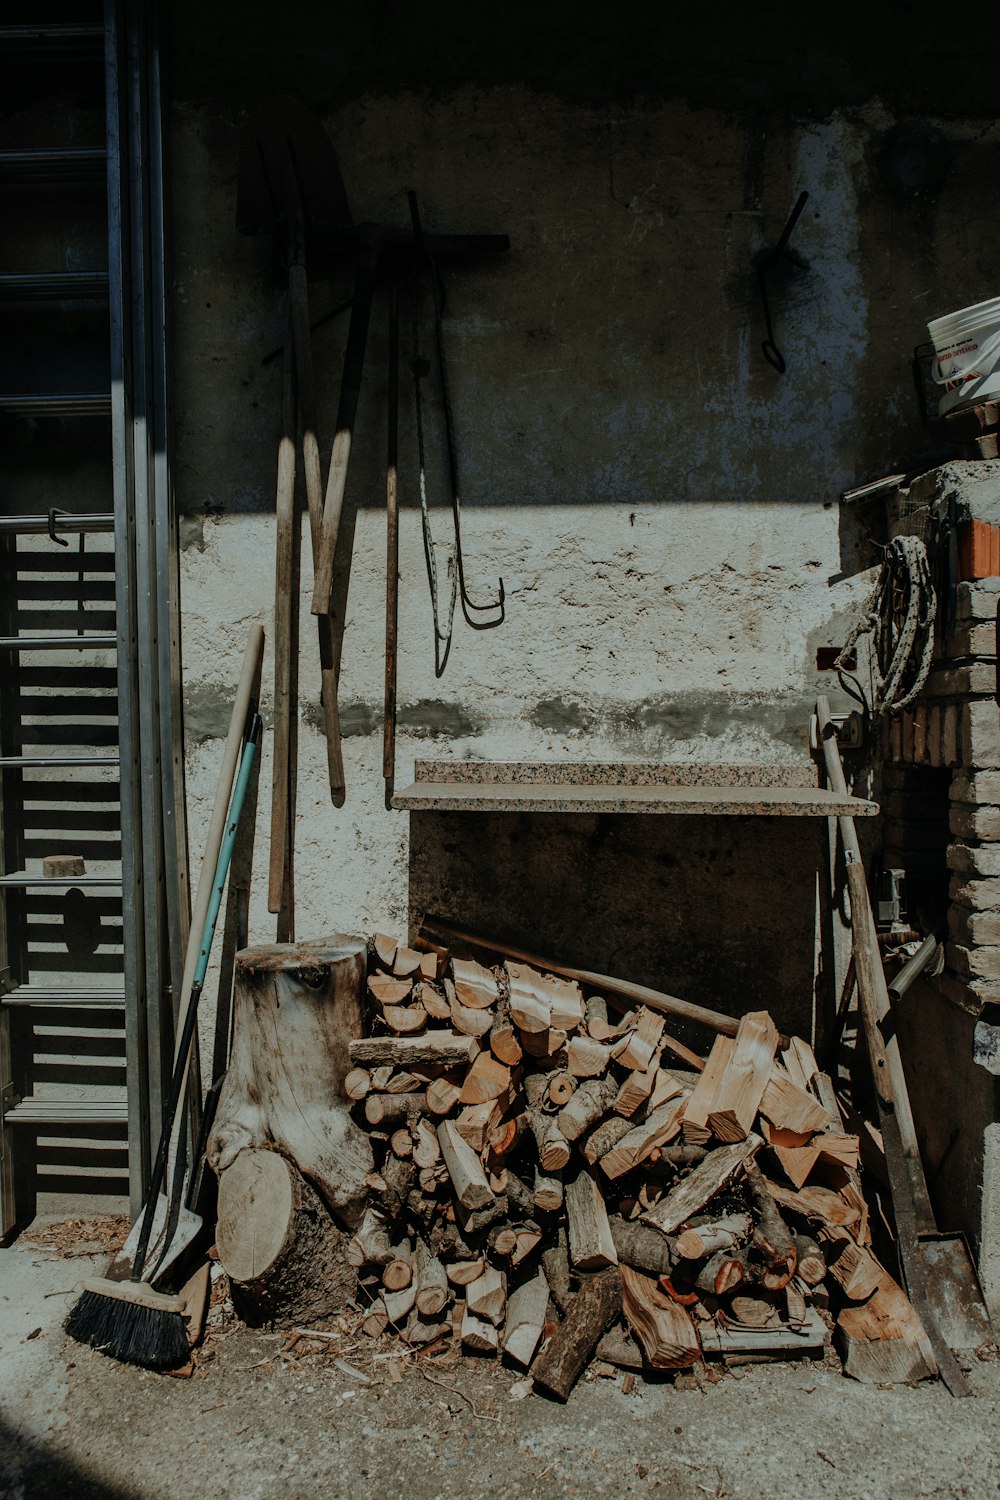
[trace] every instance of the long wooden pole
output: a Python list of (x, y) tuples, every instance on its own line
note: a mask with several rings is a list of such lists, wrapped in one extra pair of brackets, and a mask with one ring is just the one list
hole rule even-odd
[(426, 917), (422, 925), (427, 930), (474, 946), (491, 950), (506, 957), (585, 984), (627, 1001), (643, 1005), (660, 1013), (696, 1022), (724, 1035), (735, 1036), (738, 1028), (738, 1019), (632, 982), (604, 974), (557, 963), (495, 940), (461, 930), (435, 917)]
[(295, 438), (295, 394), (291, 320), (290, 317), (283, 362), (281, 436), (279, 440), (276, 497), (275, 593), (274, 614), (274, 722), (268, 901), (268, 909), (273, 913), (280, 913), (286, 885), (289, 838), (289, 801), (292, 652), (296, 644), (292, 639), (292, 600), (296, 449)]
[(396, 719), (399, 540), (398, 483), (398, 397), (399, 319), (398, 289), (393, 283), (389, 296), (389, 338), (387, 478), (386, 617), (383, 760), (383, 771), (387, 795), (391, 795), (394, 782)]

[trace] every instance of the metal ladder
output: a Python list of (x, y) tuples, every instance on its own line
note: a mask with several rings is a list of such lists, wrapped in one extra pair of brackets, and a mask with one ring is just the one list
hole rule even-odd
[[(162, 149), (156, 19), (151, 6), (106, 0), (102, 17), (71, 25), (0, 26), (0, 56), (48, 77), (55, 63), (97, 78), (104, 105), (105, 146), (0, 150), (0, 194), (46, 207), (58, 196), (66, 237), (62, 266), (24, 267), (0, 276), (0, 327), (6, 314), (25, 360), (16, 384), (1, 371), (0, 415), (14, 442), (27, 434), (29, 455), (46, 443), (40, 461), (0, 476), (0, 512), (27, 489), (27, 509), (0, 518), (0, 1236), (30, 1216), (52, 1160), (63, 1192), (88, 1188), (88, 1163), (122, 1162), (126, 1140), (128, 1194), (133, 1214), (143, 1200), (169, 1069), (188, 911), (180, 693), (176, 523), (171, 484), (166, 364)], [(32, 362), (53, 321), (62, 336), (82, 306), (103, 310), (104, 378), (79, 378), (80, 360), (55, 354), (55, 377), (42, 383)], [(80, 270), (70, 263), (80, 251), (64, 208), (92, 214), (94, 198), (106, 202), (107, 263)], [(61, 451), (75, 449), (106, 466), (111, 510), (75, 509), (74, 469)], [(98, 873), (52, 878), (41, 874), (41, 855), (82, 852), (101, 867)]]

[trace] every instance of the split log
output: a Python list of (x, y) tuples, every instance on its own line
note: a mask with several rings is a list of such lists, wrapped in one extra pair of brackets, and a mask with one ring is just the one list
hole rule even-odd
[(443, 1120), (438, 1126), (438, 1138), (456, 1196), (463, 1207), (470, 1211), (481, 1210), (494, 1203), (495, 1199), (485, 1176), (480, 1159), (458, 1132), (453, 1122)]
[(418, 1168), (427, 1169), (435, 1167), (440, 1161), (440, 1146), (434, 1126), (428, 1118), (422, 1116), (412, 1128), (413, 1134), (413, 1158)]
[(362, 1100), (368, 1094), (371, 1084), (371, 1074), (363, 1068), (353, 1068), (345, 1075), (344, 1086), (345, 1094), (353, 1103)]
[(323, 1202), (287, 1157), (273, 1149), (245, 1148), (219, 1177), (216, 1242), (220, 1263), (230, 1279), (233, 1302), (240, 1316), (252, 1326), (273, 1322), (284, 1325), (326, 1318), (340, 1309), (344, 1294), (342, 1284), (344, 1253), (343, 1237)]
[(450, 958), (450, 952), (448, 948), (433, 942), (421, 934), (413, 942), (412, 946), (428, 960), (433, 958), (435, 972), (427, 976), (440, 979), (444, 973)]
[(568, 1102), (559, 1113), (556, 1120), (557, 1126), (567, 1140), (573, 1142), (611, 1109), (617, 1091), (613, 1081), (602, 1078), (589, 1078), (582, 1082)]
[(607, 1045), (582, 1035), (569, 1037), (567, 1044), (567, 1067), (570, 1074), (577, 1078), (600, 1078), (606, 1071), (610, 1061), (610, 1049)]
[(488, 1051), (482, 1051), (474, 1061), (465, 1077), (459, 1097), (462, 1104), (467, 1105), (496, 1100), (511, 1087), (511, 1070)]
[[(410, 1093), (417, 1092), (425, 1088), (427, 1083), (427, 1078), (405, 1070), (393, 1071), (385, 1084), (377, 1090), (378, 1092), (395, 1093)], [(380, 1074), (384, 1071), (379, 1069)]]
[(746, 1139), (710, 1152), (696, 1169), (673, 1188), (651, 1209), (642, 1216), (643, 1221), (665, 1234), (671, 1233), (700, 1211), (703, 1206), (735, 1176), (763, 1143), (762, 1137), (752, 1134)]
[(550, 1015), (550, 1023), (552, 1027), (568, 1033), (583, 1025), (585, 1015), (583, 994), (579, 984), (574, 980), (561, 978), (553, 975), (546, 975), (542, 982), (549, 1001)]
[(458, 1133), (477, 1155), (483, 1152), (490, 1132), (496, 1122), (497, 1109), (494, 1100), (487, 1100), (480, 1103), (467, 1105), (460, 1112), (453, 1123)]
[(345, 1255), (348, 1264), (359, 1269), (372, 1266), (382, 1268), (392, 1257), (391, 1243), (384, 1219), (378, 1213), (368, 1208), (355, 1234), (348, 1242)]
[(675, 1242), (678, 1256), (688, 1260), (701, 1260), (719, 1250), (728, 1249), (743, 1244), (750, 1238), (753, 1227), (749, 1215), (737, 1213), (712, 1221), (684, 1229)]
[(495, 978), (491, 971), (474, 960), (452, 958), (452, 977), (457, 997), (461, 1005), (478, 1010), (487, 1009), (496, 1004), (500, 997), (499, 989)]
[(543, 1175), (541, 1171), (536, 1170), (533, 1195), (533, 1205), (546, 1212), (554, 1212), (562, 1207), (564, 1200), (564, 1186), (561, 1180), (554, 1177)]
[(492, 1011), (463, 1005), (455, 994), (449, 997), (450, 1002), (449, 1009), (451, 1021), (455, 1031), (471, 1038), (483, 1039), (491, 1029), (493, 1022)]
[(460, 1259), (450, 1262), (446, 1267), (446, 1273), (447, 1279), (452, 1285), (464, 1287), (477, 1280), (482, 1275), (486, 1265), (485, 1258), (481, 1255), (471, 1259)]
[(510, 1171), (508, 1175), (506, 1191), (511, 1209), (515, 1216), (522, 1219), (533, 1219), (534, 1200), (533, 1187), (529, 1188), (516, 1173)]
[(727, 1143), (745, 1139), (752, 1129), (766, 1087), (772, 1075), (774, 1059), (779, 1042), (779, 1035), (767, 1012), (747, 1012), (740, 1021), (732, 1054), (715, 1094), (707, 1123), (717, 1137)]
[(407, 1286), (396, 1291), (383, 1290), (382, 1300), (386, 1310), (388, 1320), (398, 1331), (403, 1332), (407, 1320), (415, 1305), (416, 1288), (411, 1281)]
[(439, 1115), (447, 1115), (458, 1102), (461, 1091), (461, 1085), (449, 1077), (441, 1076), (431, 1081), (428, 1085), (426, 1093), (427, 1107), (431, 1113)]
[(232, 1052), (206, 1151), (209, 1166), (221, 1176), (247, 1148), (275, 1146), (289, 1156), (322, 1196), (332, 1211), (351, 1229), (360, 1222), (368, 1195), (363, 1181), (375, 1168), (370, 1140), (351, 1117), (344, 1083), (352, 1064), (365, 1066), (365, 1059), (349, 1057), (351, 1038), (359, 1035), (367, 949), (361, 939), (348, 939), (244, 949), (236, 955)]
[(413, 1035), (423, 1031), (427, 1023), (427, 1013), (422, 1005), (400, 1006), (384, 1005), (382, 1012), (382, 1020), (391, 1031), (398, 1035)]
[(368, 975), (367, 989), (370, 996), (380, 1010), (390, 1007), (401, 1005), (410, 996), (413, 986), (409, 979), (400, 979), (381, 974)]
[(517, 1267), (538, 1247), (542, 1238), (541, 1231), (532, 1227), (525, 1227), (517, 1231), (515, 1248), (510, 1257), (512, 1267)]
[(541, 982), (541, 976), (532, 969), (509, 961), (505, 967), (508, 983), (511, 1019), (522, 1034), (538, 1033), (548, 1030), (551, 1023), (551, 1007), (549, 998)]
[(516, 1363), (525, 1368), (530, 1365), (539, 1342), (545, 1322), (549, 1293), (549, 1287), (543, 1270), (539, 1269), (535, 1276), (524, 1282), (511, 1293), (508, 1301), (503, 1346), (503, 1352)]
[(468, 1067), (480, 1050), (474, 1038), (444, 1030), (436, 1030), (419, 1037), (367, 1038), (350, 1042), (350, 1062), (359, 1066), (375, 1067), (381, 1064), (407, 1068), (417, 1065), (439, 1065), (443, 1067)]
[(387, 971), (391, 972), (393, 966), (398, 945), (397, 939), (387, 934), (376, 933), (372, 940), (372, 946), (375, 956), (381, 967)]
[(855, 1172), (859, 1166), (860, 1152), (860, 1141), (858, 1135), (829, 1132), (824, 1132), (813, 1137), (813, 1144), (817, 1148), (820, 1160)]
[(611, 1055), (622, 1067), (635, 1071), (645, 1071), (649, 1066), (664, 1029), (664, 1017), (643, 1007), (639, 1010), (635, 1028), (611, 1047)]
[(414, 986), (414, 1000), (423, 1006), (428, 1015), (436, 1020), (450, 1020), (451, 1010), (450, 1003), (443, 991), (434, 983), (424, 981)]
[(455, 1205), (456, 1217), (464, 1236), (471, 1239), (480, 1234), (497, 1222), (507, 1217), (509, 1204), (505, 1196), (491, 1194), (491, 1202), (479, 1210), (469, 1210), (457, 1199)]
[(582, 1168), (564, 1185), (571, 1265), (578, 1271), (595, 1271), (617, 1264), (618, 1258), (601, 1189), (590, 1170)]
[[(797, 1191), (785, 1188), (768, 1179), (767, 1184), (768, 1191), (780, 1206), (822, 1224), (840, 1225), (849, 1229), (861, 1223), (862, 1216), (861, 1208), (841, 1195), (829, 1189), (817, 1186), (807, 1186)], [(859, 1233), (855, 1230), (855, 1236), (860, 1239)]]
[(522, 1060), (523, 1052), (517, 1033), (509, 1018), (509, 1014), (502, 1014), (497, 1016), (489, 1035), (490, 1050), (497, 1059), (509, 1067), (514, 1067)]
[(497, 1326), (503, 1322), (506, 1302), (506, 1279), (501, 1271), (492, 1266), (487, 1265), (480, 1276), (466, 1286), (466, 1302), (468, 1312)]
[(652, 1093), (658, 1070), (658, 1065), (654, 1059), (646, 1070), (633, 1070), (622, 1083), (614, 1102), (613, 1109), (621, 1116), (629, 1118), (636, 1114), (637, 1110), (648, 1101)]
[(390, 1094), (381, 1094), (369, 1093), (364, 1102), (365, 1119), (373, 1126), (384, 1129), (388, 1126), (415, 1119), (424, 1114), (427, 1106), (425, 1093)]
[(549, 1061), (554, 1064), (564, 1065), (568, 1055), (566, 1050), (567, 1033), (561, 1029), (549, 1028), (543, 1031), (521, 1033), (521, 1041), (524, 1052), (529, 1056), (543, 1062)]
[(597, 1126), (592, 1133), (583, 1143), (582, 1150), (585, 1159), (590, 1165), (594, 1165), (604, 1157), (626, 1136), (634, 1129), (630, 1121), (614, 1114)]
[(819, 1149), (813, 1136), (774, 1127), (764, 1118), (761, 1122), (762, 1131), (782, 1169), (795, 1188), (804, 1186), (819, 1158)]
[(784, 1069), (775, 1064), (760, 1101), (760, 1112), (777, 1128), (808, 1134), (825, 1128), (828, 1123), (826, 1110), (814, 1096), (793, 1082)]
[(393, 975), (400, 978), (407, 978), (415, 975), (420, 968), (422, 955), (415, 950), (407, 947), (398, 947), (392, 967)]
[(622, 1274), (618, 1267), (613, 1266), (583, 1278), (580, 1290), (567, 1302), (563, 1321), (532, 1364), (531, 1374), (535, 1388), (565, 1402), (603, 1335), (622, 1313)]
[(542, 1104), (545, 1097), (545, 1075), (536, 1073), (525, 1075), (524, 1084), (529, 1107), (526, 1112), (529, 1126), (535, 1138), (540, 1162), (544, 1170), (549, 1173), (563, 1169), (569, 1159), (570, 1146), (553, 1117), (542, 1112)]
[(685, 1106), (684, 1115), (685, 1131), (695, 1128), (702, 1129), (708, 1135), (708, 1115), (713, 1107), (717, 1091), (728, 1067), (734, 1048), (734, 1040), (727, 1036), (719, 1036), (715, 1040), (706, 1064)]
[(671, 1273), (675, 1262), (674, 1243), (656, 1230), (648, 1227), (637, 1221), (629, 1221), (617, 1216), (610, 1216), (609, 1221), (611, 1234), (619, 1262), (657, 1277)]
[(499, 1337), (496, 1327), (490, 1322), (475, 1315), (466, 1308), (461, 1321), (461, 1342), (463, 1347), (475, 1353), (497, 1355), (499, 1348)]
[(687, 1312), (660, 1290), (655, 1281), (625, 1265), (621, 1270), (623, 1310), (631, 1331), (643, 1348), (648, 1363), (655, 1369), (684, 1369), (700, 1361), (701, 1350), (695, 1326)]
[(384, 1333), (388, 1325), (388, 1315), (381, 1297), (379, 1295), (372, 1303), (361, 1325), (361, 1329), (368, 1337), (377, 1338)]
[(600, 1158), (600, 1168), (608, 1178), (615, 1179), (641, 1163), (660, 1144), (671, 1139), (680, 1130), (679, 1117), (684, 1100), (675, 1098), (660, 1106), (649, 1114), (645, 1120), (622, 1137), (615, 1147)]
[(682, 1096), (686, 1099), (690, 1093), (690, 1088), (678, 1077), (677, 1072), (658, 1067), (655, 1071), (653, 1086), (646, 1105), (647, 1112), (650, 1113), (669, 1100)]
[(835, 1335), (844, 1363), (845, 1373), (860, 1381), (875, 1384), (911, 1383), (937, 1374), (937, 1364), (922, 1324), (904, 1292), (888, 1273), (884, 1273), (877, 1289), (866, 1302), (845, 1307), (838, 1318)]
[(452, 1334), (452, 1326), (450, 1321), (427, 1322), (420, 1318), (418, 1311), (414, 1309), (406, 1325), (404, 1332), (405, 1341), (412, 1346), (423, 1347), (444, 1338), (450, 1338)]
[(417, 1313), (428, 1322), (444, 1312), (451, 1295), (444, 1269), (437, 1257), (432, 1255), (423, 1240), (418, 1238), (414, 1248), (414, 1262), (417, 1279)]
[(848, 1300), (855, 1302), (867, 1300), (882, 1282), (885, 1271), (870, 1251), (856, 1244), (847, 1231), (838, 1227), (826, 1227), (820, 1230), (820, 1238), (825, 1249), (826, 1265), (830, 1273), (837, 1282)]

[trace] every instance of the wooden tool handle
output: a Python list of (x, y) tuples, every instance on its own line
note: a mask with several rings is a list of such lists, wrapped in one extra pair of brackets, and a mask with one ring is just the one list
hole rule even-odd
[(362, 248), (358, 259), (335, 434), (326, 491), (319, 556), (316, 563), (312, 613), (324, 616), (330, 612), (335, 557), (345, 494), (353, 430), (356, 418), (374, 286), (381, 245), (374, 236)]
[[(845, 814), (837, 819), (845, 857), (847, 882), (851, 905), (852, 944), (862, 1021), (876, 1089), (884, 1106), (894, 1113), (919, 1220), (934, 1227), (912, 1111), (897, 1038), (893, 1030), (886, 1039), (883, 1027), (891, 1008), (872, 907), (854, 819)], [(818, 736), (822, 747), (830, 789), (845, 796), (848, 789), (827, 698), (817, 699)]]
[(398, 597), (399, 540), (398, 483), (398, 387), (399, 331), (398, 290), (394, 284), (390, 289), (389, 330), (387, 469), (386, 625), (384, 705), (383, 773), (388, 795), (394, 782), (396, 720)]
[(283, 364), (282, 433), (279, 441), (276, 496), (276, 541), (274, 631), (274, 717), (268, 908), (273, 913), (279, 913), (287, 880), (289, 833), (289, 794), (291, 730), (292, 634), (294, 560), (292, 553), (295, 529), (295, 437), (294, 382), (291, 328), (289, 328)]

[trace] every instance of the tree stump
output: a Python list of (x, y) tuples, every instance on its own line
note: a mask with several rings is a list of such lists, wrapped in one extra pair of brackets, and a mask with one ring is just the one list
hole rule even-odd
[(207, 1160), (221, 1178), (247, 1148), (275, 1147), (289, 1157), (345, 1227), (356, 1228), (366, 1201), (365, 1177), (375, 1169), (369, 1138), (351, 1119), (344, 1080), (350, 1068), (349, 1043), (361, 1033), (361, 1003), (366, 971), (366, 946), (359, 938), (332, 938), (305, 943), (246, 948), (236, 956), (233, 1044), (230, 1065), (221, 1090), (214, 1126), (207, 1147)]
[(323, 1202), (288, 1159), (276, 1150), (245, 1148), (220, 1175), (218, 1196), (217, 1247), (220, 1261), (230, 1280), (234, 1309), (248, 1324), (309, 1322), (329, 1316), (342, 1309), (351, 1292), (354, 1276), (344, 1257), (343, 1237)]

